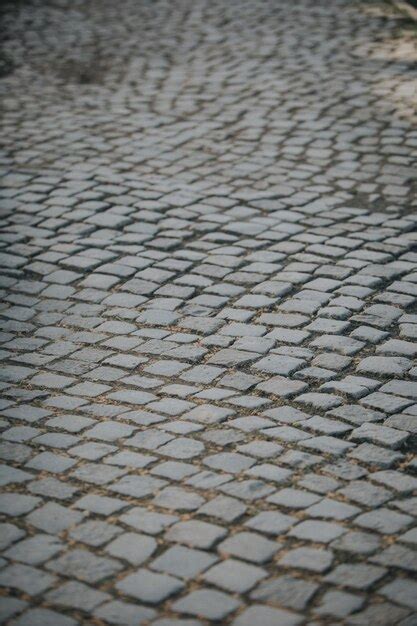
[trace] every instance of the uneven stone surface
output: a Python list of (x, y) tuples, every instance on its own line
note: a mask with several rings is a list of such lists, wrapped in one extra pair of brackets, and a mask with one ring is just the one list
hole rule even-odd
[(0, 387), (0, 623), (12, 626), (177, 626), (414, 625), (416, 617), (416, 531), (417, 335), (416, 170), (417, 143), (416, 32), (414, 24), (384, 0), (299, 0), (291, 3), (280, 0), (89, 0), (5, 0), (0, 8), (5, 37), (0, 63), (2, 121), (0, 247), (1, 278)]

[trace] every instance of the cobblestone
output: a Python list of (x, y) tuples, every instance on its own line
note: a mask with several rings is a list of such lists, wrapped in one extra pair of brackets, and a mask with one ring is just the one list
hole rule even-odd
[(416, 611), (416, 524), (417, 314), (415, 24), (390, 3), (381, 1), (184, 0), (180, 2), (133, 0), (4, 1), (1, 7), (0, 89), (2, 114), (0, 253), (1, 330), (0, 417), (0, 622), (12, 626), (109, 624), (116, 626), (302, 626), (414, 626)]

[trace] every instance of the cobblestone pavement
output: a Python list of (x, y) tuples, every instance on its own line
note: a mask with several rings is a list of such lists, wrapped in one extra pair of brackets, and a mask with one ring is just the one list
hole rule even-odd
[(416, 42), (414, 25), (386, 3), (328, 0), (33, 0), (2, 4), (6, 41), (1, 59), (2, 151), (1, 278), (1, 439), (0, 622), (20, 626), (200, 626), (214, 623), (237, 626), (349, 625), (354, 626), (417, 625), (416, 495), (417, 371), (413, 359), (417, 353), (416, 171)]

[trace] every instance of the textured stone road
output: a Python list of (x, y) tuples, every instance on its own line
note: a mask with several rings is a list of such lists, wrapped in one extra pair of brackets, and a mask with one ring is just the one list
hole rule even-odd
[(417, 375), (417, 254), (416, 250), (417, 51), (415, 26), (387, 3), (343, 0), (89, 0), (24, 0), (1, 4), (4, 40), (0, 71), (3, 188), (1, 194), (1, 369), (0, 622), (16, 626), (203, 626), (211, 623), (238, 626), (348, 625), (353, 626), (417, 625), (416, 495)]

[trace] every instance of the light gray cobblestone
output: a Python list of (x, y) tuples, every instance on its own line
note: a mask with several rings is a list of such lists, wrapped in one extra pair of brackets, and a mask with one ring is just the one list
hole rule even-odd
[(416, 519), (417, 320), (416, 187), (415, 25), (387, 1), (184, 0), (180, 2), (133, 0), (3, 1), (1, 8), (0, 94), (2, 102), (0, 217), (0, 486), (0, 623), (12, 626), (125, 626), (337, 626), (411, 626), (415, 623)]

